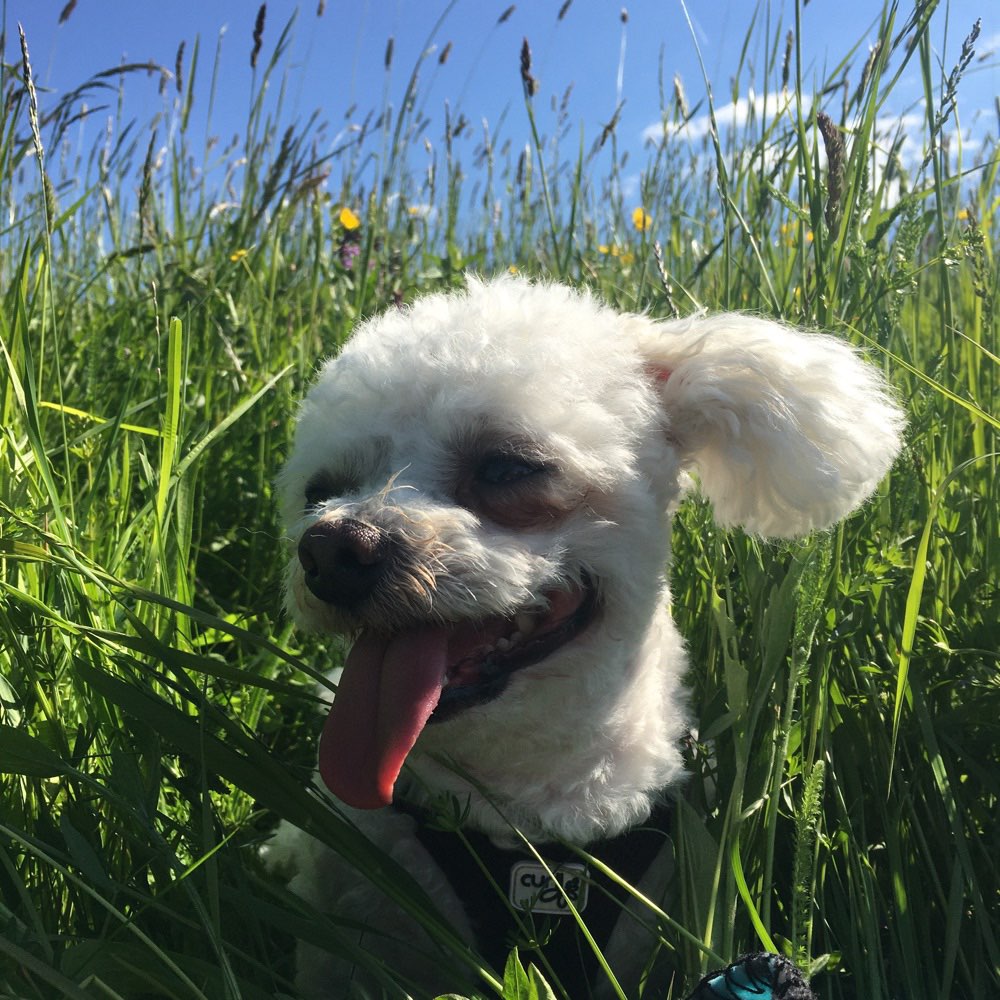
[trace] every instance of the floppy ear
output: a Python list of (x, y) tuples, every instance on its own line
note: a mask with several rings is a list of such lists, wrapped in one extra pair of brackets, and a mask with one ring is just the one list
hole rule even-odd
[(904, 418), (877, 370), (860, 359), (849, 346), (830, 336), (806, 333), (773, 322), (735, 314), (722, 314), (664, 323), (643, 323), (639, 334), (641, 350), (658, 391), (669, 435), (675, 441), (684, 464), (693, 467), (721, 525), (739, 524), (752, 533), (776, 537), (793, 537), (830, 525), (856, 508), (872, 493), (899, 450)]

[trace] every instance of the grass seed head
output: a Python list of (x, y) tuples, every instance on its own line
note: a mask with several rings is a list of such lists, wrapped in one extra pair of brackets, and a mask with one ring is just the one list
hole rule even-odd
[(681, 76), (676, 72), (673, 78), (674, 101), (675, 109), (677, 114), (682, 120), (686, 120), (689, 115), (689, 106)]
[(860, 104), (871, 77), (882, 47), (882, 41), (878, 39), (870, 48), (869, 54), (862, 72), (861, 80), (855, 96), (855, 101)]
[(250, 61), (251, 68), (256, 68), (258, 56), (261, 50), (263, 34), (266, 16), (266, 3), (260, 6), (257, 13), (253, 33), (253, 47), (251, 52)]
[(522, 44), (520, 55), (520, 72), (526, 98), (531, 98), (538, 92), (538, 82), (531, 72), (531, 66), (532, 60), (530, 46), (527, 38), (525, 37)]
[(828, 161), (827, 200), (825, 215), (827, 224), (831, 232), (835, 232), (839, 224), (843, 188), (844, 166), (844, 145), (843, 138), (833, 120), (825, 112), (818, 112), (817, 117), (817, 124), (823, 139)]
[(182, 94), (183, 90), (183, 59), (186, 43), (183, 39), (178, 47), (175, 59), (175, 75), (176, 89), (178, 94)]
[(35, 154), (40, 165), (44, 162), (44, 152), (40, 133), (38, 111), (37, 95), (34, 84), (32, 68), (25, 35), (22, 25), (18, 22), (18, 29), (22, 59), (22, 75), (28, 93), (29, 103), (28, 111), (29, 115), (29, 125), (32, 137)]
[(782, 70), (782, 90), (787, 92), (790, 75), (790, 67), (794, 41), (794, 33), (790, 28), (786, 37), (786, 44), (783, 61)]

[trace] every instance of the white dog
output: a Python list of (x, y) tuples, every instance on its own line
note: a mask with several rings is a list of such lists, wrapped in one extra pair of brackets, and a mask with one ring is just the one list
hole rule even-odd
[[(715, 315), (668, 322), (616, 313), (578, 290), (507, 278), (469, 282), (465, 292), (433, 295), (364, 323), (337, 358), (326, 363), (301, 408), (294, 448), (280, 481), (285, 524), (295, 548), (287, 579), (287, 605), (298, 624), (311, 630), (355, 636), (319, 747), (319, 774), (353, 821), (413, 874), (460, 933), (483, 949), (499, 942), (477, 939), (479, 889), (469, 897), (422, 833), (423, 811), (451, 793), (463, 808), (465, 829), (505, 849), (517, 845), (517, 828), (546, 854), (553, 842), (594, 846), (644, 824), (662, 795), (683, 779), (682, 742), (689, 724), (682, 679), (687, 664), (684, 646), (669, 614), (670, 520), (691, 470), (719, 521), (766, 537), (793, 537), (829, 526), (869, 498), (899, 449), (902, 418), (877, 372), (840, 341), (742, 315)], [(457, 987), (434, 979), (433, 948), (421, 949), (407, 917), (325, 847), (285, 826), (272, 853), (298, 870), (291, 887), (323, 911), (338, 911), (378, 929), (364, 943), (426, 991)], [(300, 984), (306, 995), (340, 999), (365, 980), (345, 960), (304, 945), (299, 950)], [(618, 930), (606, 947), (620, 977), (637, 976), (626, 957), (636, 932)], [(654, 864), (643, 885), (664, 880)], [(579, 884), (559, 875), (579, 903)]]

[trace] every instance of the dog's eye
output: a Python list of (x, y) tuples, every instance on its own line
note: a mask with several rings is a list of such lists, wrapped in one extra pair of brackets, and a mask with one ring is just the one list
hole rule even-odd
[(509, 446), (496, 449), (482, 450), (473, 458), (459, 467), (454, 492), (455, 501), (478, 517), (506, 528), (524, 530), (552, 528), (581, 502), (582, 495), (562, 473), (558, 465), (530, 447), (516, 450)]
[(501, 486), (510, 485), (547, 471), (547, 466), (543, 463), (519, 456), (493, 455), (484, 459), (477, 468), (476, 478), (479, 482), (491, 486)]

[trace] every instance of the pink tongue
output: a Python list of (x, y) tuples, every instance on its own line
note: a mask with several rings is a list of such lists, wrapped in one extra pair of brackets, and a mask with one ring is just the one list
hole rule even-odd
[(363, 633), (347, 657), (341, 681), (322, 733), (319, 750), (319, 771), (327, 787), (342, 801), (357, 808), (377, 809), (391, 802), (394, 783), (408, 754), (438, 702), (446, 677), (448, 638), (444, 628), (425, 627), (387, 637)]

